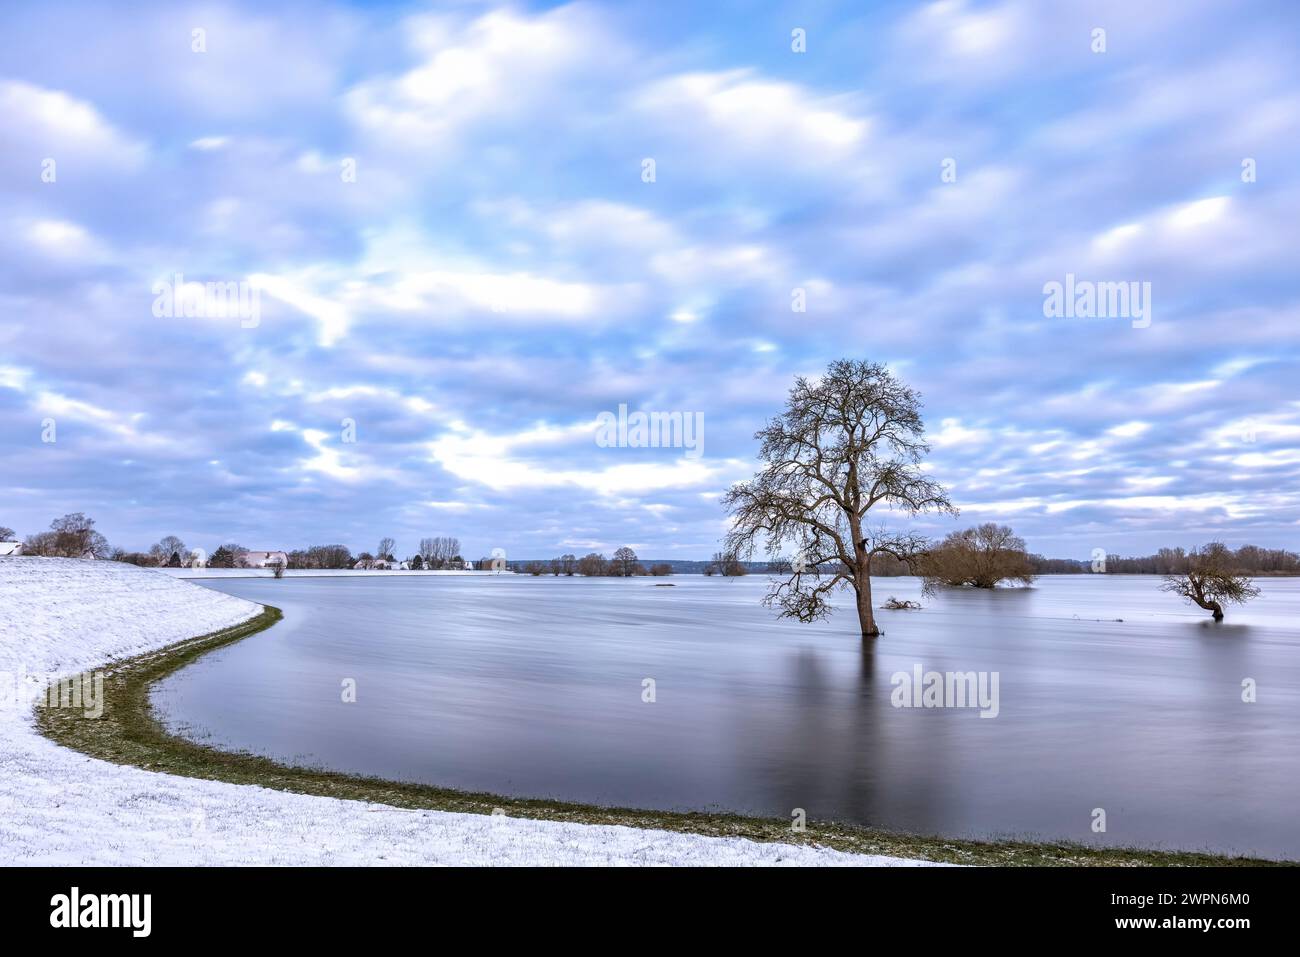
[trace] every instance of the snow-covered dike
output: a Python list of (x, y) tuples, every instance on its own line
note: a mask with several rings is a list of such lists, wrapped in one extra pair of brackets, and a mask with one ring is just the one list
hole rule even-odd
[(36, 733), (30, 707), (9, 702), (13, 674), (77, 673), (107, 662), (236, 624), (256, 614), (261, 606), (155, 572), (117, 563), (37, 558), (0, 558), (0, 677), (7, 681), (0, 707), (0, 864), (161, 865), (223, 864), (628, 865), (909, 865), (927, 862), (848, 854), (830, 850), (612, 826), (586, 825), (394, 808), (165, 775), (106, 763), (60, 747)]

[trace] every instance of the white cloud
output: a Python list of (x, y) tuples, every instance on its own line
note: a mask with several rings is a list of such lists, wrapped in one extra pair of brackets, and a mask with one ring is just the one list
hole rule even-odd
[(863, 145), (870, 129), (870, 120), (854, 115), (842, 107), (842, 98), (820, 97), (795, 84), (759, 78), (755, 71), (742, 69), (722, 72), (682, 74), (652, 83), (634, 96), (635, 107), (693, 141), (707, 142), (709, 153), (758, 152), (769, 151), (765, 161), (795, 165), (822, 165), (848, 155)]
[(1171, 228), (1179, 230), (1193, 229), (1219, 221), (1228, 210), (1230, 201), (1228, 196), (1217, 196), (1191, 202), (1179, 206), (1168, 215), (1166, 222)]
[(265, 292), (313, 319), (319, 323), (319, 341), (321, 345), (331, 346), (346, 334), (350, 319), (348, 311), (331, 298), (316, 294), (297, 279), (258, 273), (249, 277), (249, 281), (255, 289)]
[(1134, 420), (1108, 429), (1107, 433), (1114, 436), (1122, 438), (1133, 438), (1141, 435), (1148, 431), (1151, 427), (1151, 423)]
[[(0, 80), (0, 113), (5, 119), (7, 144), (5, 152), (12, 154), (25, 153), (32, 164), (48, 156), (59, 164), (61, 160), (93, 161), (96, 167), (135, 167), (147, 156), (145, 147), (117, 130), (89, 102), (75, 98), (66, 93), (15, 80)], [(36, 176), (37, 168), (32, 166), (32, 176)]]
[[(428, 444), (431, 458), (457, 477), (496, 489), (507, 490), (523, 488), (579, 488), (604, 496), (611, 496), (697, 487), (715, 480), (722, 466), (677, 456), (668, 462), (638, 462), (608, 465), (602, 468), (557, 467), (555, 463), (556, 447), (577, 442), (594, 444), (596, 425), (594, 420), (563, 427), (540, 425), (522, 432), (495, 435), (462, 427)], [(552, 449), (550, 459), (545, 461), (526, 453), (541, 448)], [(627, 450), (605, 449), (612, 459)]]
[(42, 254), (59, 260), (92, 261), (103, 259), (107, 253), (104, 246), (87, 230), (79, 224), (65, 220), (41, 219), (28, 222), (22, 231), (27, 241), (39, 249)]
[(563, 88), (577, 93), (582, 77), (595, 77), (616, 64), (621, 44), (616, 37), (605, 33), (591, 10), (569, 5), (531, 17), (508, 10), (495, 10), (461, 26), (446, 18), (416, 17), (406, 21), (407, 42), (423, 56), (421, 63), (397, 76), (365, 81), (350, 89), (343, 100), (349, 116), (360, 126), (380, 138), (430, 150), (454, 146), (456, 132), (467, 126), (496, 119), (536, 116), (538, 103), (552, 102)]

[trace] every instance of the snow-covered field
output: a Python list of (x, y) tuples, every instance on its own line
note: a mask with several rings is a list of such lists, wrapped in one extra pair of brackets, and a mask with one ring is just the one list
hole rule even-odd
[(926, 862), (847, 854), (830, 850), (647, 830), (403, 809), (171, 776), (107, 763), (60, 747), (36, 733), (29, 704), (13, 701), (14, 675), (35, 676), (23, 684), (39, 693), (46, 673), (74, 674), (113, 660), (233, 625), (255, 614), (260, 606), (152, 571), (117, 563), (38, 558), (0, 558), (0, 849), (0, 864), (157, 865), (221, 864), (630, 865), (908, 865)]

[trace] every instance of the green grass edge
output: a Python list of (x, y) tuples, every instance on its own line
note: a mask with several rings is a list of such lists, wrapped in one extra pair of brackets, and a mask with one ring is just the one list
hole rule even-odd
[(897, 833), (892, 831), (810, 819), (804, 831), (794, 831), (789, 820), (703, 812), (677, 812), (605, 807), (543, 799), (522, 799), (281, 764), (263, 756), (220, 750), (167, 733), (149, 704), (152, 685), (210, 652), (270, 628), (283, 617), (278, 607), (263, 606), (264, 611), (243, 623), (93, 669), (104, 681), (102, 716), (88, 719), (80, 709), (37, 706), (35, 723), (42, 734), (61, 745), (102, 760), (161, 773), (404, 808), (482, 814), (500, 809), (510, 816), (546, 820), (659, 829), (710, 836), (826, 847), (847, 852), (986, 866), (1268, 866), (1291, 863), (1204, 853), (1017, 841), (978, 841)]

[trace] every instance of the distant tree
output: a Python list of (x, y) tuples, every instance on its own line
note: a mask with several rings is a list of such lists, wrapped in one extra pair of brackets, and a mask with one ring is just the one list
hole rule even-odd
[(573, 576), (577, 568), (578, 559), (572, 554), (565, 554), (559, 558), (564, 576)]
[(242, 567), (241, 560), (248, 550), (237, 544), (230, 543), (220, 546), (213, 552), (209, 559), (208, 566), (212, 568), (231, 568)]
[(746, 575), (749, 570), (734, 551), (719, 551), (714, 554), (712, 559), (706, 567), (704, 572), (707, 576), (716, 574), (725, 577), (738, 577)]
[(49, 557), (62, 557), (57, 549), (55, 533), (48, 531), (29, 534), (24, 541), (23, 553), (27, 555)]
[(269, 565), (273, 572), (273, 577), (278, 580), (283, 578), (286, 570), (286, 562), (277, 560)]
[(577, 573), (585, 577), (598, 577), (606, 574), (608, 563), (603, 555), (592, 552), (577, 561)]
[(306, 552), (306, 567), (317, 569), (344, 569), (352, 567), (354, 561), (350, 551), (346, 546), (339, 544), (319, 545), (310, 546)]
[(393, 561), (393, 550), (395, 546), (395, 542), (393, 538), (389, 537), (381, 538), (376, 556), (377, 559), (381, 559), (389, 561)]
[(0, 526), (0, 541), (18, 541), (17, 536), (14, 530), (4, 526)]
[(830, 363), (824, 375), (814, 379), (799, 377), (790, 392), (785, 410), (756, 433), (764, 468), (751, 480), (733, 486), (722, 500), (733, 522), (724, 551), (746, 559), (760, 543), (770, 555), (779, 555), (787, 545), (795, 546), (801, 559), (785, 581), (774, 580), (763, 603), (780, 609), (779, 615), (810, 623), (831, 612), (829, 597), (838, 587), (854, 591), (861, 634), (866, 639), (879, 635), (871, 599), (872, 562), (881, 554), (907, 560), (926, 546), (923, 535), (869, 527), (872, 508), (912, 514), (928, 510), (955, 511), (944, 489), (920, 467), (928, 448), (923, 439), (920, 396), (879, 363), (843, 360)]
[(418, 553), (409, 560), (410, 566), (412, 570), (423, 570), (424, 564), (422, 556)]
[(187, 551), (183, 541), (174, 535), (167, 535), (150, 548), (150, 554), (154, 556), (158, 565), (170, 565), (173, 555), (184, 555)]
[(368, 552), (362, 552), (358, 557), (358, 563), (362, 569), (372, 569), (375, 564), (375, 557)]
[(529, 561), (524, 567), (524, 571), (531, 576), (538, 577), (545, 573), (546, 567), (541, 561)]
[(436, 536), (420, 539), (419, 550), (426, 566), (430, 568), (440, 568), (462, 566), (464, 561), (460, 554), (460, 544), (458, 538), (447, 536)]
[(616, 550), (611, 561), (611, 574), (620, 577), (632, 577), (638, 564), (638, 559), (634, 550), (627, 546), (623, 546)]
[(1010, 527), (993, 523), (984, 524), (949, 534), (942, 543), (920, 556), (917, 562), (927, 592), (932, 592), (939, 585), (993, 588), (1006, 579), (1029, 585), (1034, 580), (1033, 567), (1023, 539), (1015, 535)]
[(1187, 557), (1187, 571), (1166, 576), (1160, 590), (1179, 595), (1210, 612), (1217, 622), (1224, 618), (1223, 603), (1243, 603), (1258, 596), (1260, 592), (1251, 579), (1237, 570), (1232, 552), (1221, 542), (1213, 542), (1200, 549), (1194, 549)]
[(549, 563), (549, 568), (552, 575), (557, 577), (560, 576), (563, 570), (563, 564), (561, 558), (552, 558)]
[(671, 564), (663, 563), (658, 563), (650, 565), (649, 574), (656, 577), (669, 576), (673, 574), (673, 568)]
[(24, 554), (52, 557), (80, 558), (87, 557), (105, 559), (111, 556), (112, 548), (102, 534), (94, 530), (94, 521), (81, 513), (71, 513), (51, 522), (49, 531), (28, 536), (24, 544)]

